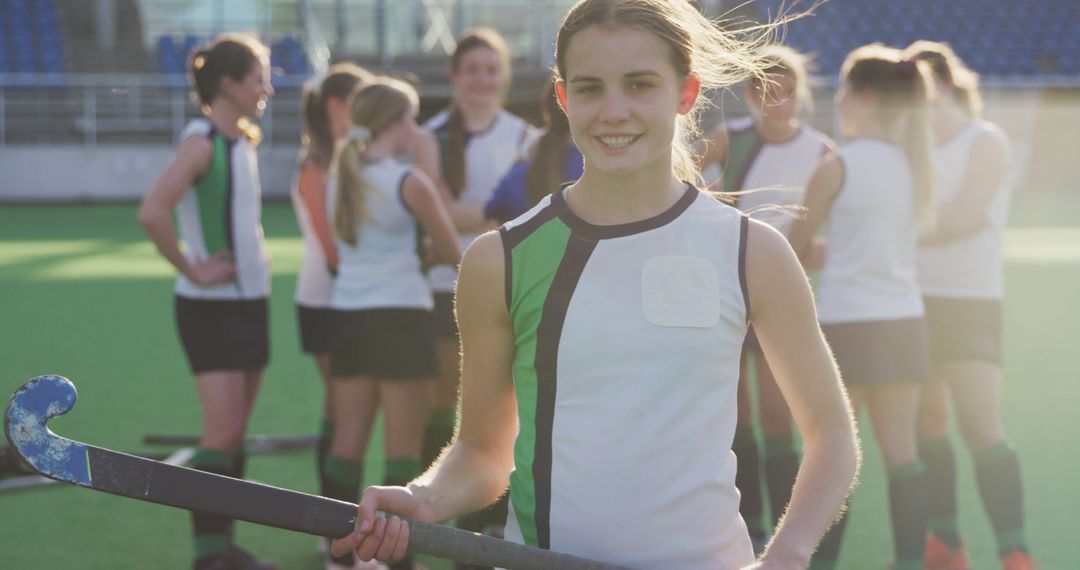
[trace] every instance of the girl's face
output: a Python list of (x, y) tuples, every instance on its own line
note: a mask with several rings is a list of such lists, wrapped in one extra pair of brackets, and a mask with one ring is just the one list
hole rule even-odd
[(354, 97), (350, 95), (343, 98), (331, 96), (326, 99), (326, 105), (327, 115), (331, 133), (334, 139), (338, 139), (344, 136), (347, 131), (353, 126), (350, 112)]
[(456, 67), (450, 71), (450, 81), (453, 87), (455, 96), (459, 101), (468, 106), (473, 107), (495, 106), (500, 104), (506, 82), (506, 78), (499, 55), (492, 49), (485, 47), (476, 47), (465, 52), (460, 58)]
[(568, 118), (573, 139), (584, 155), (589, 168), (612, 174), (629, 174), (651, 165), (660, 165), (670, 170), (672, 148), (677, 116), (689, 112), (697, 96), (698, 82), (693, 76), (680, 77), (672, 64), (668, 47), (652, 33), (635, 28), (593, 25), (575, 34), (569, 42), (564, 60), (566, 76), (556, 87)]
[(772, 82), (760, 87), (752, 86), (748, 87), (748, 95), (753, 109), (761, 114), (762, 119), (779, 124), (786, 124), (793, 120), (798, 110), (797, 82), (794, 76), (788, 73), (782, 73), (770, 76)]
[(270, 67), (267, 61), (256, 61), (241, 81), (236, 81), (229, 77), (222, 78), (222, 92), (243, 116), (255, 118), (261, 117), (266, 107), (267, 100), (275, 93), (270, 81)]
[(412, 108), (406, 112), (404, 116), (386, 129), (386, 133), (391, 139), (391, 149), (394, 155), (398, 155), (403, 154), (409, 150), (416, 136), (422, 130), (416, 120), (419, 112), (417, 108)]

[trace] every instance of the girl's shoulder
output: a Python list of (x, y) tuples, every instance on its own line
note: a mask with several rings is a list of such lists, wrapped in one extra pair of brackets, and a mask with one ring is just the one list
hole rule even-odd
[(215, 132), (215, 128), (209, 119), (203, 118), (197, 118), (190, 121), (181, 132), (178, 142), (181, 142), (192, 136), (212, 137)]

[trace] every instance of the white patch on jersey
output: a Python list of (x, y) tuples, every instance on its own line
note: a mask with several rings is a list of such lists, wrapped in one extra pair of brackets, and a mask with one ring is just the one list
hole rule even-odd
[(721, 310), (719, 278), (716, 268), (705, 258), (687, 255), (661, 255), (647, 260), (642, 269), (642, 295), (644, 315), (649, 322), (657, 326), (674, 327), (709, 328), (718, 325)]

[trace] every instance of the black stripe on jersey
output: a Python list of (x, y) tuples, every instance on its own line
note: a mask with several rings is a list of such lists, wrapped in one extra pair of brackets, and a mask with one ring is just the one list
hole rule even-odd
[(748, 240), (749, 217), (745, 215), (741, 215), (740, 224), (740, 238), (738, 260), (738, 266), (739, 282), (745, 307), (746, 319), (749, 323), (750, 315), (750, 306), (749, 295), (746, 278), (746, 259)]
[(571, 211), (562, 192), (558, 192), (552, 195), (553, 203), (556, 207), (562, 220), (570, 227), (574, 234), (593, 240), (618, 238), (640, 233), (661, 227), (673, 221), (686, 211), (701, 192), (690, 183), (686, 183), (686, 190), (676, 203), (663, 212), (650, 218), (629, 223), (609, 225), (594, 225), (580, 218)]
[(536, 503), (535, 517), (538, 547), (544, 549), (550, 549), (552, 437), (557, 381), (558, 348), (570, 300), (588, 261), (599, 242), (571, 234), (560, 263), (553, 278), (537, 329), (537, 346), (534, 366), (537, 374), (536, 432), (535, 437), (534, 460), (532, 468)]
[[(233, 221), (234, 209), (234, 186), (232, 158), (233, 147), (236, 142), (223, 135), (221, 135), (225, 143), (225, 174), (227, 183), (226, 198), (225, 225), (225, 230), (232, 258), (230, 263), (235, 263), (240, 257), (236, 247), (237, 243), (234, 233), (235, 230)], [(242, 279), (238, 273), (233, 281), (239, 293), (243, 294)]]

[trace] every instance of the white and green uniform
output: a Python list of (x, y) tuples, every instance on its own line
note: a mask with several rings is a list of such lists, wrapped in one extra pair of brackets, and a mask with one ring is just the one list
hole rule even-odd
[(675, 206), (654, 218), (625, 225), (594, 226), (573, 215), (560, 191), (501, 229), (506, 265), (506, 299), (515, 341), (513, 372), (520, 428), (515, 445), (506, 536), (511, 541), (637, 568), (693, 569), (741, 567), (754, 559), (745, 524), (739, 514), (739, 494), (735, 486), (736, 458), (730, 451), (736, 423), (736, 391), (740, 352), (747, 325), (747, 300), (743, 276), (746, 217), (691, 187)]
[(181, 133), (181, 142), (192, 136), (209, 137), (213, 147), (209, 168), (182, 197), (176, 207), (179, 234), (186, 247), (185, 254), (191, 262), (208, 258), (220, 251), (229, 250), (236, 268), (236, 280), (210, 287), (199, 287), (183, 275), (178, 276), (175, 288), (177, 294), (191, 299), (230, 300), (266, 298), (269, 294), (269, 268), (261, 224), (261, 190), (256, 153), (249, 141), (243, 137), (233, 141), (219, 133), (208, 119), (195, 119)]

